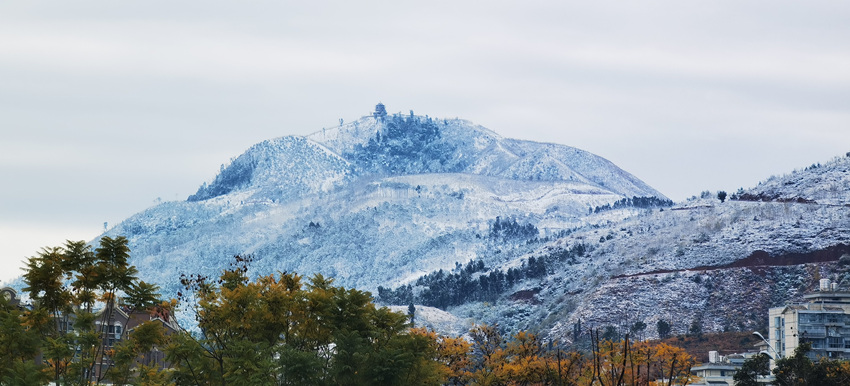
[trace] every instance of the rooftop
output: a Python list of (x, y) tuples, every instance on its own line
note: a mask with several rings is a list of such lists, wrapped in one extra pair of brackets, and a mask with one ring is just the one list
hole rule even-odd
[(730, 363), (705, 363), (698, 366), (695, 366), (691, 368), (692, 371), (707, 370), (738, 370), (741, 366)]
[(820, 292), (816, 292), (804, 295), (803, 298), (806, 301), (812, 303), (831, 303), (850, 304), (850, 292), (828, 291), (824, 291)]

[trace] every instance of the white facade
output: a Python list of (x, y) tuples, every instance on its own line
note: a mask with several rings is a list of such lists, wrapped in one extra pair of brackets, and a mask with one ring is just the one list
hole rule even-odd
[[(842, 292), (824, 291), (804, 296), (804, 302), (769, 309), (769, 341), (771, 345), (778, 353), (780, 357), (789, 357), (802, 342), (811, 342), (813, 350), (809, 353), (810, 358), (825, 357), (833, 359), (850, 358), (850, 292)], [(826, 288), (832, 289), (827, 283)], [(775, 361), (771, 361), (772, 368)]]

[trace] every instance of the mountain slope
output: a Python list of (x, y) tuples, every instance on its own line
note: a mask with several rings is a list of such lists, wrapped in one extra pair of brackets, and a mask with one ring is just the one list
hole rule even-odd
[(344, 183), (352, 173), (352, 167), (350, 163), (322, 146), (300, 137), (284, 137), (264, 141), (252, 147), (221, 170), (212, 183), (202, 185), (196, 194), (189, 197), (187, 201), (200, 201), (240, 191), (252, 189), (262, 191), (264, 196), (282, 200), (328, 190), (337, 185)]
[(773, 176), (752, 189), (736, 193), (734, 198), (747, 201), (803, 202), (838, 205), (850, 205), (850, 197), (847, 193), (850, 189), (850, 152), (844, 157), (838, 157), (824, 164), (817, 163), (806, 168), (780, 177)]
[[(649, 186), (601, 157), (566, 146), (505, 139), (486, 129), (461, 120), (436, 120), (428, 117), (392, 115), (367, 117), (304, 137), (290, 136), (260, 142), (222, 168), (216, 177), (186, 201), (164, 203), (133, 216), (106, 233), (127, 235), (136, 264), (144, 279), (161, 284), (168, 293), (175, 293), (180, 273), (215, 275), (236, 254), (255, 254), (254, 275), (292, 270), (308, 276), (317, 273), (336, 278), (338, 284), (370, 290), (410, 282), (419, 276), (477, 259), (496, 262), (528, 252), (538, 240), (585, 226), (616, 221), (637, 212), (634, 208), (589, 216), (593, 209), (634, 196), (655, 197), (660, 203), (668, 200)], [(507, 240), (491, 237), (491, 230), (500, 217), (534, 230), (530, 240)]]
[[(323, 144), (337, 153), (343, 155), (368, 171), (391, 174), (413, 174), (433, 172), (450, 172), (498, 177), (514, 180), (554, 181), (569, 181), (598, 186), (625, 197), (640, 196), (665, 198), (662, 194), (605, 159), (582, 150), (562, 145), (539, 143), (503, 138), (491, 131), (463, 120), (437, 120), (415, 116), (407, 117), (396, 115), (381, 120), (366, 118), (331, 129), (325, 129), (307, 137), (312, 140)], [(405, 170), (379, 170), (367, 159), (357, 156), (364, 152), (377, 156), (385, 163), (399, 160)], [(417, 144), (407, 139), (412, 135), (420, 140)]]
[[(660, 319), (672, 324), (674, 333), (684, 333), (695, 324), (705, 331), (755, 329), (764, 325), (767, 308), (796, 298), (816, 286), (817, 278), (830, 277), (850, 289), (850, 268), (835, 261), (850, 248), (850, 195), (850, 156), (767, 180), (752, 189), (735, 192), (726, 203), (704, 197), (673, 205), (660, 193), (601, 157), (567, 146), (501, 138), (494, 132), (461, 120), (438, 120), (426, 117), (377, 114), (301, 137), (282, 137), (257, 144), (222, 168), (219, 174), (185, 202), (167, 202), (130, 217), (106, 234), (127, 236), (143, 279), (161, 284), (168, 295), (176, 292), (180, 273), (215, 275), (237, 254), (255, 254), (252, 275), (286, 271), (335, 277), (337, 284), (375, 291), (381, 303), (405, 307), (412, 302), (431, 311), (434, 326), (456, 332), (459, 325), (475, 322), (497, 323), (506, 330), (533, 329), (552, 339), (580, 341), (589, 327), (614, 326), (623, 332), (639, 320), (650, 327), (643, 336), (656, 336), (653, 327)], [(441, 307), (452, 316), (426, 307)]]
[[(622, 334), (638, 321), (651, 327), (642, 335), (649, 337), (657, 336), (654, 326), (660, 319), (672, 325), (674, 333), (685, 334), (695, 324), (705, 331), (760, 329), (767, 323), (767, 309), (800, 298), (803, 293), (817, 288), (819, 278), (829, 278), (840, 284), (840, 288), (850, 289), (850, 266), (838, 262), (840, 256), (850, 253), (850, 208), (845, 203), (850, 157), (843, 157), (820, 166), (773, 178), (741, 193), (765, 199), (726, 201), (706, 198), (689, 200), (666, 210), (648, 209), (620, 220), (582, 228), (544, 244), (524, 254), (505, 259), (473, 274), (473, 281), (506, 275), (506, 286), (484, 301), (472, 301), (445, 307), (452, 314), (498, 324), (507, 330), (534, 329), (553, 339), (572, 341), (586, 336), (588, 328), (616, 327)], [(449, 280), (418, 280), (410, 289), (414, 302), (429, 305), (430, 286), (451, 284), (440, 290), (450, 297), (457, 293)], [(395, 291), (385, 296), (391, 303), (398, 298), (399, 292)], [(845, 191), (844, 195), (832, 193), (837, 184)], [(612, 209), (599, 215), (610, 215), (620, 209)]]

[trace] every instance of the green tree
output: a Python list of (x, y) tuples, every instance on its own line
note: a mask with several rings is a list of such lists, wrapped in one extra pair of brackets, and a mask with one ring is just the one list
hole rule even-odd
[(437, 342), (427, 335), (411, 333), (407, 315), (375, 307), (368, 292), (333, 286), (332, 280), (317, 274), (304, 285), (300, 276), (293, 273), (263, 276), (251, 281), (246, 273), (253, 257), (236, 256), (234, 263), (215, 280), (196, 275), (181, 278), (186, 291), (181, 293), (181, 300), (194, 311), (199, 332), (182, 332), (173, 337), (167, 349), (168, 359), (174, 366), (174, 380), (179, 384), (275, 384), (292, 385), (315, 384), (377, 385), (418, 384), (441, 384), (445, 378), (444, 366), (437, 361)]
[[(158, 321), (147, 321), (135, 327), (131, 333), (115, 347), (115, 352), (111, 357), (114, 362), (114, 366), (111, 370), (109, 378), (116, 385), (130, 384), (135, 381), (148, 385), (164, 381), (164, 374), (158, 376), (155, 365), (148, 354), (156, 348), (165, 347), (167, 340), (164, 326)], [(134, 380), (136, 374), (140, 376)]]
[(659, 320), (656, 325), (659, 338), (664, 338), (668, 337), (671, 332), (671, 327), (668, 322), (667, 322), (663, 320)]
[(775, 378), (774, 385), (781, 386), (802, 386), (807, 385), (830, 386), (842, 386), (850, 384), (850, 363), (843, 361), (837, 361), (821, 358), (814, 363), (807, 354), (811, 351), (811, 342), (805, 342), (796, 348), (792, 356), (776, 360), (776, 365), (773, 371)]
[(817, 372), (813, 362), (809, 359), (807, 355), (811, 350), (811, 343), (806, 342), (799, 345), (794, 351), (793, 356), (782, 358), (776, 360), (776, 365), (773, 371), (775, 378), (774, 384), (778, 386), (795, 386), (818, 385), (826, 386), (826, 384), (814, 381), (817, 378), (821, 378)]
[(137, 269), (129, 264), (129, 250), (127, 238), (120, 236), (115, 238), (103, 237), (95, 251), (83, 241), (67, 241), (63, 247), (44, 248), (37, 256), (29, 258), (24, 276), (25, 288), (33, 302), (33, 309), (21, 315), (23, 323), (39, 335), (38, 346), (49, 367), (55, 384), (88, 384), (94, 375), (98, 375), (96, 382), (104, 380), (114, 362), (107, 336), (118, 306), (126, 303), (132, 309), (145, 308), (158, 302), (157, 287), (136, 280)]
[(697, 319), (694, 319), (691, 324), (688, 331), (690, 335), (699, 338), (701, 338), (703, 333), (701, 320)]
[(50, 373), (44, 372), (45, 366), (36, 364), (33, 359), (38, 355), (41, 345), (40, 336), (37, 331), (24, 325), (23, 312), (15, 305), (11, 304), (4, 298), (0, 296), (0, 358), (4, 358), (0, 363), (0, 384), (9, 385), (44, 385), (50, 380)]
[(740, 370), (735, 373), (733, 377), (736, 386), (759, 386), (759, 378), (770, 374), (769, 363), (770, 359), (767, 354), (760, 353), (749, 358), (744, 361)]
[(612, 325), (609, 325), (605, 326), (604, 331), (601, 337), (602, 340), (615, 341), (619, 341), (620, 339), (620, 334), (616, 327)]
[(35, 308), (23, 316), (24, 323), (40, 334), (39, 346), (51, 367), (54, 381), (59, 381), (65, 374), (74, 354), (68, 344), (73, 343), (73, 337), (67, 337), (67, 327), (70, 323), (69, 317), (72, 312), (72, 292), (65, 284), (66, 272), (63, 268), (65, 260), (62, 248), (55, 247), (51, 248), (43, 248), (38, 255), (28, 259), (24, 280), (27, 285), (23, 290), (28, 292)]
[(642, 321), (637, 321), (630, 327), (629, 331), (630, 335), (636, 337), (637, 340), (642, 340), (643, 334), (643, 333), (647, 327), (646, 323)]
[(720, 191), (717, 193), (717, 197), (721, 202), (721, 203), (725, 202), (725, 200), (727, 197), (727, 193), (724, 191)]

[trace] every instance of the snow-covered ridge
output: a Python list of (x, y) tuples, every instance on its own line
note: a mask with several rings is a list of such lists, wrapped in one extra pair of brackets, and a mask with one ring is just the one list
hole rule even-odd
[[(382, 118), (367, 117), (332, 128), (319, 131), (305, 137), (289, 136), (266, 141), (253, 146), (221, 170), (212, 183), (203, 185), (189, 199), (194, 202), (245, 189), (261, 189), (265, 195), (284, 196), (288, 199), (329, 190), (347, 179), (372, 175), (403, 175), (440, 172), (464, 173), (527, 181), (566, 181), (593, 186), (624, 197), (645, 196), (665, 198), (662, 194), (603, 158), (581, 150), (562, 145), (505, 139), (487, 129), (463, 120), (442, 120), (425, 117), (396, 115)], [(284, 190), (275, 187), (288, 186)]]
[(320, 144), (310, 141), (303, 137), (287, 136), (264, 141), (253, 146), (241, 155), (222, 168), (212, 183), (202, 185), (196, 194), (189, 197), (189, 201), (199, 201), (232, 193), (244, 189), (262, 189), (267, 197), (278, 197), (282, 199), (331, 189), (352, 175), (352, 165), (347, 161)]
[(850, 204), (850, 153), (843, 157), (837, 157), (823, 164), (817, 163), (803, 169), (778, 177), (774, 176), (761, 183), (753, 189), (738, 192), (733, 196), (743, 200), (758, 201), (789, 201), (814, 202), (822, 204), (845, 205)]

